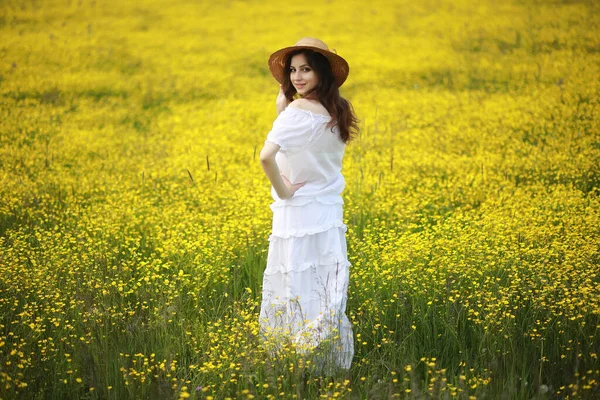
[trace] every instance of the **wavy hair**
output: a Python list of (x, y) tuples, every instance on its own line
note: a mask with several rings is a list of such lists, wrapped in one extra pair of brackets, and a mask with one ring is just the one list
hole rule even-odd
[(332, 117), (332, 121), (328, 125), (333, 129), (334, 125), (338, 125), (342, 142), (347, 143), (357, 135), (359, 130), (358, 126), (359, 120), (355, 114), (352, 104), (341, 96), (337, 85), (328, 59), (320, 53), (309, 49), (300, 49), (289, 54), (285, 66), (282, 85), (284, 93), (289, 102), (293, 101), (297, 92), (290, 79), (291, 61), (294, 55), (300, 54), (304, 54), (309, 65), (315, 72), (318, 78), (318, 84), (308, 93), (301, 98), (318, 100), (326, 109)]

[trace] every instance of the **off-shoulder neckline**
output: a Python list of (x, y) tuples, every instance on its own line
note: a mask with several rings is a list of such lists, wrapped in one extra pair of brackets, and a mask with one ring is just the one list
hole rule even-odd
[(318, 117), (320, 117), (326, 120), (330, 120), (332, 118), (330, 115), (326, 115), (317, 113), (313, 113), (312, 111), (295, 107), (288, 107), (290, 106), (286, 107), (284, 111), (289, 110), (295, 110), (312, 115)]

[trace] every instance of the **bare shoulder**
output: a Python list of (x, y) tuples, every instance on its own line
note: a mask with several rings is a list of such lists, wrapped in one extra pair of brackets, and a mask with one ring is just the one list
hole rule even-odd
[(312, 101), (307, 99), (300, 98), (295, 100), (290, 103), (288, 107), (296, 108), (305, 110), (310, 111), (317, 114), (329, 115), (328, 111), (323, 105), (316, 101)]
[(308, 100), (303, 98), (300, 98), (293, 101), (288, 105), (293, 108), (298, 108), (306, 110), (309, 110), (314, 107), (314, 103)]

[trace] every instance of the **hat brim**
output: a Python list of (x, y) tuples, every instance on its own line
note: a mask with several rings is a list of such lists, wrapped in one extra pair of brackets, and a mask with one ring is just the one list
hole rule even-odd
[(270, 70), (273, 76), (279, 83), (283, 83), (285, 63), (288, 55), (292, 52), (303, 49), (308, 49), (318, 52), (323, 55), (329, 60), (336, 84), (339, 88), (345, 82), (349, 73), (349, 66), (345, 59), (333, 52), (316, 47), (310, 46), (291, 46), (289, 47), (283, 48), (270, 55), (268, 63)]

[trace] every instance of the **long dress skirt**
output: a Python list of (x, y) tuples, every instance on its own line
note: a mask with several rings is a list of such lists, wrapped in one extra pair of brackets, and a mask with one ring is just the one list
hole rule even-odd
[[(273, 228), (270, 236), (267, 264), (263, 278), (263, 294), (260, 314), (261, 332), (275, 341), (289, 339), (295, 344), (297, 352), (319, 354), (321, 367), (335, 367), (349, 369), (354, 352), (352, 326), (345, 313), (346, 308), (350, 263), (347, 258), (346, 225), (342, 222), (343, 204), (339, 201), (334, 202), (314, 198), (288, 205), (272, 204), (273, 218)], [(320, 347), (322, 352), (314, 351)]]

